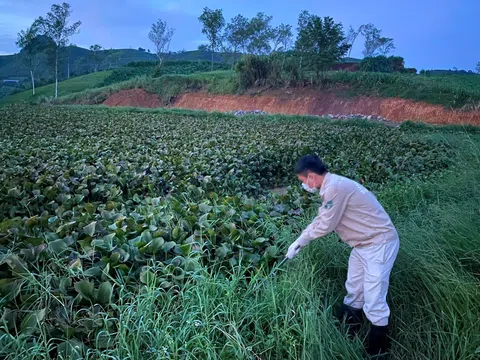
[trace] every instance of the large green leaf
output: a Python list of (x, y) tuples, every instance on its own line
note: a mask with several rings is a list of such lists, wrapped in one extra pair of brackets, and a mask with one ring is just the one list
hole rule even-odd
[(94, 221), (84, 227), (83, 230), (85, 234), (91, 237), (95, 234), (97, 222), (95, 221)]
[(171, 242), (167, 242), (164, 244), (163, 245), (163, 250), (166, 252), (168, 252), (176, 246), (176, 243), (172, 241)]
[(64, 277), (60, 279), (59, 284), (59, 289), (62, 293), (66, 295), (69, 290), (72, 286), (72, 280), (69, 276), (68, 278)]
[(58, 255), (62, 254), (64, 252), (69, 248), (63, 239), (57, 239), (59, 240), (55, 240), (48, 243), (48, 249), (54, 253)]
[(2, 315), (0, 319), (0, 324), (6, 324), (7, 329), (11, 330), (15, 328), (16, 322), (18, 315), (19, 311), (16, 311), (8, 308), (4, 308), (3, 311)]
[(273, 258), (277, 256), (278, 254), (278, 248), (275, 246), (271, 246), (266, 249), (264, 256), (268, 258)]
[(140, 281), (145, 284), (150, 285), (156, 283), (157, 278), (155, 274), (151, 270), (145, 269), (141, 272), (140, 277)]
[(20, 250), (20, 252), (24, 257), (25, 260), (29, 262), (33, 262), (37, 261), (41, 253), (47, 248), (47, 244), (40, 244), (40, 245)]
[(206, 213), (210, 212), (213, 208), (213, 207), (207, 204), (206, 204), (203, 203), (199, 205), (199, 208), (200, 212), (205, 213)]
[(88, 269), (83, 272), (83, 275), (87, 277), (99, 277), (103, 274), (102, 269), (97, 266), (94, 266)]
[(76, 259), (71, 261), (68, 266), (69, 269), (74, 271), (82, 270), (82, 262), (80, 258), (78, 258)]
[(95, 301), (94, 291), (94, 287), (93, 283), (87, 280), (83, 280), (75, 283), (74, 287), (77, 292), (84, 298), (91, 301)]
[(149, 251), (154, 254), (155, 254), (161, 249), (165, 242), (163, 238), (162, 237), (158, 237), (152, 239), (149, 245)]
[(184, 256), (188, 257), (190, 254), (192, 249), (192, 245), (190, 244), (184, 244), (180, 245), (180, 250), (183, 256)]
[(84, 355), (86, 351), (86, 346), (81, 342), (72, 338), (71, 340), (60, 343), (57, 348), (59, 359), (66, 360), (80, 360), (84, 359)]
[(14, 274), (27, 274), (29, 273), (27, 263), (25, 262), (21, 259), (16, 254), (12, 253), (8, 254), (0, 254), (0, 265), (4, 263), (8, 265), (11, 270)]
[(112, 297), (113, 291), (113, 287), (111, 283), (109, 282), (103, 282), (99, 287), (97, 295), (97, 301), (101, 304), (106, 305), (110, 303)]
[(22, 334), (31, 335), (38, 331), (39, 328), (45, 317), (46, 313), (46, 308), (44, 308), (44, 309), (32, 311), (27, 313), (21, 324), (21, 330)]

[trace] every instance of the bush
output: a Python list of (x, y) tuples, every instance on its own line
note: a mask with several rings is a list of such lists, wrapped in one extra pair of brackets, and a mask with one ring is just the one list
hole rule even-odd
[(383, 72), (387, 73), (394, 72), (403, 72), (404, 68), (404, 59), (401, 57), (389, 56), (391, 57), (381, 56), (374, 57), (367, 57), (362, 60), (360, 64), (360, 70), (367, 72)]
[[(249, 55), (243, 56), (236, 66), (235, 70), (239, 76), (239, 85), (240, 89), (245, 89), (252, 86), (256, 86), (268, 84), (275, 86), (282, 84), (283, 80), (282, 76), (285, 66), (285, 60), (281, 54), (271, 54), (273, 55), (263, 57), (261, 56)], [(289, 70), (294, 74), (298, 74), (298, 72), (290, 61), (290, 64)]]
[(268, 75), (268, 62), (266, 57), (262, 57), (253, 55), (247, 55), (242, 57), (240, 61), (236, 65), (235, 70), (239, 75), (239, 83), (241, 89), (246, 89), (252, 86), (256, 85), (260, 82), (266, 82)]
[(5, 97), (11, 94), (16, 90), (15, 87), (7, 86), (0, 86), (0, 99)]
[[(155, 68), (152, 73), (152, 77), (159, 77), (165, 75), (172, 75), (179, 74), (186, 75), (201, 72), (207, 72), (211, 71), (211, 63), (207, 61), (167, 61), (162, 64), (162, 66)], [(225, 70), (230, 70), (230, 65), (223, 63), (214, 63), (213, 69), (214, 71)]]
[[(102, 86), (106, 86), (128, 80), (138, 76), (150, 76), (157, 78), (166, 75), (186, 75), (201, 72), (207, 72), (211, 70), (211, 63), (206, 61), (165, 61), (160, 67), (157, 61), (139, 61), (135, 62), (131, 62), (124, 67), (114, 70), (111, 75), (106, 78)], [(214, 71), (229, 69), (229, 65), (222, 63), (214, 63)]]
[(120, 68), (113, 70), (111, 74), (104, 80), (102, 86), (107, 86), (116, 83), (129, 80), (137, 76), (150, 75), (154, 69), (154, 65), (149, 64), (153, 62), (145, 62), (150, 66), (144, 65), (136, 66), (132, 66), (131, 63), (125, 67)]
[(158, 66), (158, 61), (135, 61), (131, 62), (126, 65), (127, 67), (136, 68), (152, 68)]

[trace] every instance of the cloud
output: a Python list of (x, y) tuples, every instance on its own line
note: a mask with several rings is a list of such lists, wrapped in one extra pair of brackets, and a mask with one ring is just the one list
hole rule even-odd
[(17, 34), (23, 29), (25, 29), (31, 25), (37, 16), (27, 11), (20, 11), (17, 9), (23, 10), (25, 5), (20, 1), (17, 3), (13, 1), (0, 1), (0, 7), (2, 8), (2, 12), (0, 12), (0, 52), (8, 54), (17, 51), (17, 48), (15, 42), (17, 38)]
[(176, 11), (183, 10), (182, 2), (180, 1), (170, 1), (169, 3), (168, 1), (165, 5), (161, 6), (167, 11)]
[(189, 0), (175, 0), (171, 1), (162, 2), (154, 1), (149, 1), (148, 3), (149, 7), (162, 11), (169, 13), (173, 13), (190, 15), (197, 16), (201, 10), (197, 1)]
[(29, 16), (19, 15), (14, 13), (10, 13), (0, 13), (0, 33), (6, 35), (6, 34), (14, 36), (22, 29), (29, 27), (34, 21), (35, 17)]
[(205, 39), (199, 39), (195, 40), (192, 40), (191, 43), (198, 45), (205, 44), (209, 44), (209, 41)]

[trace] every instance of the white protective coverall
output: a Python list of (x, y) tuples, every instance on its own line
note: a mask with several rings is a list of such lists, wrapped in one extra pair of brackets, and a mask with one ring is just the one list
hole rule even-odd
[(360, 184), (350, 179), (335, 174), (327, 173), (320, 189), (320, 195), (323, 200), (317, 216), (292, 245), (304, 247), (313, 240), (335, 231), (344, 242), (353, 248), (349, 257), (347, 280), (345, 284), (347, 293), (344, 299), (345, 304), (358, 309), (363, 309), (366, 316), (373, 325), (382, 326), (388, 325), (390, 310), (386, 300), (390, 274), (399, 249), (399, 239), (398, 234), (389, 216), (373, 194)]

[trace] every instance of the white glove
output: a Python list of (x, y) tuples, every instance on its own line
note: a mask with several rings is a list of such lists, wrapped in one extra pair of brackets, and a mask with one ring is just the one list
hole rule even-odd
[(299, 238), (290, 245), (287, 252), (286, 257), (291, 260), (292, 259), (300, 252), (301, 248), (305, 247), (309, 244), (310, 240), (306, 237), (304, 236), (300, 236)]
[(304, 245), (302, 241), (299, 240), (301, 239), (298, 239), (295, 241), (289, 246), (286, 256), (290, 260), (294, 258), (306, 244)]

